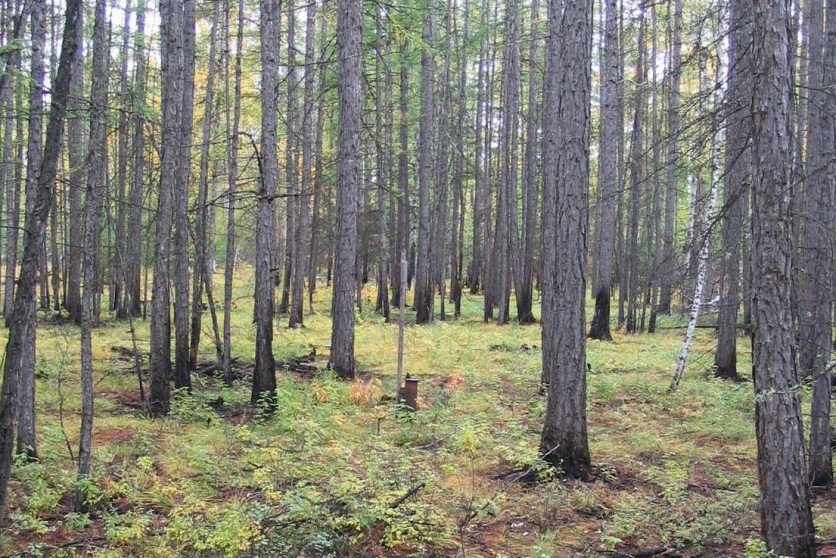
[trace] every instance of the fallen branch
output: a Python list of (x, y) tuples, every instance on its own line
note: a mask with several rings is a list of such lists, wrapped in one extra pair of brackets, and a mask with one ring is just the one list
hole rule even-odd
[(124, 357), (128, 357), (133, 358), (138, 357), (142, 357), (146, 356), (146, 353), (130, 348), (122, 346), (111, 346), (111, 352), (116, 353)]
[(396, 500), (389, 505), (390, 509), (395, 509), (405, 502), (407, 500), (413, 496), (426, 485), (423, 481), (413, 486), (401, 497)]
[(635, 549), (623, 552), (619, 551), (614, 551), (609, 554), (614, 558), (650, 558), (668, 553), (667, 547), (656, 546), (658, 547), (650, 547)]

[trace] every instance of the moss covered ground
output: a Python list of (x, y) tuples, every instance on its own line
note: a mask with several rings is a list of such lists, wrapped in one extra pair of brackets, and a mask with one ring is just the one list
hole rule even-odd
[[(68, 493), (75, 487), (75, 454), (79, 427), (79, 331), (75, 326), (42, 320), (38, 330), (37, 398), (40, 462), (16, 465), (12, 485), (10, 522), (3, 531), (1, 556), (465, 556), (476, 557), (627, 556), (656, 551), (667, 556), (765, 556), (758, 542), (758, 496), (751, 382), (731, 383), (711, 379), (709, 370), (715, 343), (711, 329), (699, 330), (680, 391), (667, 393), (684, 330), (678, 318), (662, 318), (658, 334), (626, 336), (616, 331), (613, 343), (589, 342), (588, 407), (590, 442), (596, 473), (593, 482), (566, 482), (555, 479), (535, 461), (546, 401), (540, 393), (540, 327), (482, 323), (480, 297), (465, 296), (462, 318), (406, 328), (405, 372), (420, 380), (420, 409), (411, 414), (380, 398), (394, 394), (398, 328), (373, 313), (374, 285), (368, 286), (356, 331), (356, 354), (361, 375), (356, 382), (340, 382), (325, 370), (330, 332), (327, 288), (316, 292), (315, 315), (306, 315), (306, 328), (289, 330), (284, 317), (276, 319), (276, 360), (288, 363), (315, 350), (314, 373), (279, 369), (278, 412), (266, 419), (248, 405), (254, 337), (251, 276), (244, 270), (237, 279), (232, 341), (238, 378), (231, 389), (211, 375), (195, 376), (193, 394), (175, 393), (171, 416), (164, 421), (144, 418), (132, 359), (118, 349), (132, 346), (126, 322), (104, 321), (94, 334), (95, 412), (93, 477), (84, 487), (92, 504), (88, 514), (70, 513)], [(836, 502), (829, 493), (815, 497), (815, 524), (823, 542), (836, 535)], [(215, 361), (207, 312), (201, 362)], [(517, 483), (513, 472), (532, 467), (540, 474), (541, 483)], [(750, 368), (748, 340), (740, 338), (739, 367), (745, 376)], [(139, 349), (148, 351), (147, 322), (136, 321)]]

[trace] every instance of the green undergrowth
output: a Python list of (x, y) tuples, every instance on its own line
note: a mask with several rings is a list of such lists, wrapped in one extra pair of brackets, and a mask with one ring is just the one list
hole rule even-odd
[[(71, 513), (68, 495), (76, 488), (73, 459), (79, 430), (79, 332), (74, 326), (42, 323), (38, 335), (38, 422), (41, 461), (16, 465), (12, 482), (11, 521), (2, 536), (2, 553), (29, 551), (31, 556), (508, 556), (606, 556), (609, 552), (663, 545), (685, 556), (758, 556), (757, 489), (751, 382), (731, 383), (711, 379), (709, 371), (715, 343), (711, 330), (699, 330), (680, 391), (667, 393), (684, 330), (680, 319), (663, 317), (659, 334), (628, 336), (616, 332), (613, 343), (589, 342), (588, 410), (591, 451), (596, 469), (593, 482), (562, 482), (537, 463), (537, 448), (546, 405), (539, 386), (542, 358), (539, 326), (483, 324), (480, 297), (465, 296), (462, 318), (406, 328), (405, 372), (419, 380), (419, 410), (413, 413), (380, 399), (395, 392), (398, 328), (373, 313), (374, 285), (365, 289), (364, 312), (357, 316), (356, 349), (360, 379), (344, 383), (325, 370), (330, 334), (327, 288), (316, 292), (315, 314), (305, 316), (306, 328), (289, 330), (284, 317), (276, 318), (276, 360), (284, 362), (316, 351), (317, 374), (301, 374), (279, 368), (278, 411), (270, 418), (249, 406), (250, 362), (254, 349), (250, 274), (242, 273), (237, 288), (232, 340), (239, 377), (231, 389), (211, 375), (195, 377), (193, 392), (174, 393), (171, 416), (163, 421), (144, 418), (132, 359), (113, 348), (132, 347), (127, 323), (106, 320), (94, 333), (96, 395), (93, 475), (83, 486), (91, 506), (86, 513)], [(823, 537), (836, 535), (836, 514), (829, 496), (817, 496), (816, 527)], [(202, 362), (214, 361), (209, 314), (205, 315)], [(542, 477), (539, 484), (516, 483), (514, 473), (531, 467)], [(748, 341), (740, 338), (739, 370), (749, 374)], [(139, 349), (148, 351), (148, 326), (136, 321)]]

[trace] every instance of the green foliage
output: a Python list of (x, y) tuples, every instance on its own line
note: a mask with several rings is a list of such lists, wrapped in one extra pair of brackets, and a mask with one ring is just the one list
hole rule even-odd
[(26, 497), (24, 501), (11, 516), (13, 520), (23, 526), (24, 529), (40, 535), (53, 531), (55, 527), (48, 519), (60, 506), (63, 493), (67, 486), (43, 462), (29, 461), (23, 455), (16, 457), (13, 470), (15, 479), (21, 483)]
[(754, 539), (750, 538), (745, 541), (744, 558), (777, 558), (773, 552), (768, 550), (764, 541), (760, 539)]
[(104, 515), (103, 520), (105, 527), (107, 539), (115, 544), (119, 546), (132, 546), (143, 541), (151, 524), (152, 517), (149, 513), (135, 510), (130, 510), (123, 514), (108, 514)]

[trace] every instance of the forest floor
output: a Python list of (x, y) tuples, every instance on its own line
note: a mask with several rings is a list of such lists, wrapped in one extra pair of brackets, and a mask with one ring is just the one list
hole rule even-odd
[[(67, 494), (73, 489), (79, 418), (79, 330), (43, 320), (38, 332), (38, 416), (40, 463), (16, 464), (12, 485), (10, 523), (3, 528), (1, 556), (467, 556), (471, 557), (634, 556), (763, 556), (758, 541), (758, 496), (751, 382), (731, 383), (713, 380), (708, 372), (715, 343), (710, 329), (699, 330), (679, 392), (667, 392), (684, 331), (680, 319), (661, 319), (659, 334), (629, 336), (615, 332), (613, 343), (589, 342), (589, 435), (596, 475), (592, 483), (549, 480), (549, 470), (541, 470), (542, 483), (517, 483), (511, 472), (535, 465), (546, 400), (540, 393), (540, 327), (481, 323), (481, 297), (465, 297), (462, 318), (406, 328), (405, 371), (420, 381), (420, 410), (411, 414), (381, 401), (382, 394), (394, 395), (398, 328), (373, 313), (374, 285), (365, 290), (365, 312), (357, 318), (356, 349), (361, 379), (341, 383), (325, 370), (330, 333), (326, 289), (316, 292), (315, 316), (306, 315), (306, 329), (288, 330), (284, 316), (275, 328), (276, 361), (291, 362), (317, 349), (308, 367), (279, 367), (278, 410), (272, 419), (260, 419), (248, 405), (254, 337), (251, 314), (252, 277), (238, 277), (233, 333), (237, 379), (233, 390), (211, 375), (195, 376), (193, 395), (176, 394), (168, 420), (148, 420), (142, 410), (132, 358), (122, 349), (132, 347), (128, 323), (107, 321), (94, 332), (95, 410), (93, 479), (83, 487), (93, 504), (88, 514), (69, 513)], [(818, 535), (826, 542), (836, 537), (836, 497), (817, 494), (814, 512)], [(209, 313), (205, 313), (202, 362), (214, 362)], [(748, 341), (741, 337), (739, 368), (745, 375), (750, 368)], [(140, 351), (148, 351), (148, 326), (136, 321)], [(836, 556), (836, 550), (825, 545), (821, 554)]]

